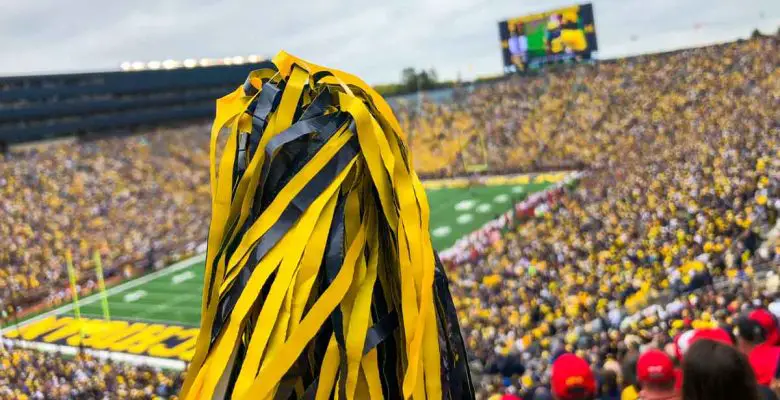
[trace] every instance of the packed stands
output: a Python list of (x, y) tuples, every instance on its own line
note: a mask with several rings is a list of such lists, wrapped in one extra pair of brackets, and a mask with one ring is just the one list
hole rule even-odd
[[(735, 278), (753, 273), (760, 266), (778, 265), (778, 248), (765, 248), (755, 257), (761, 239), (776, 223), (780, 196), (777, 116), (779, 77), (776, 37), (755, 40), (687, 51), (670, 55), (621, 61), (605, 68), (620, 71), (627, 90), (611, 93), (612, 103), (596, 129), (575, 135), (574, 130), (556, 132), (567, 140), (549, 142), (547, 147), (584, 160), (595, 167), (578, 188), (550, 206), (544, 217), (518, 224), (493, 243), (479, 243), (461, 255), (451, 269), (454, 297), (459, 298), (461, 322), (467, 344), (485, 368), (501, 356), (539, 361), (542, 350), (551, 353), (551, 334), (565, 338), (575, 345), (583, 340), (582, 329), (590, 320), (619, 321), (665, 291), (686, 292), (718, 277)], [(544, 380), (544, 366), (529, 377)], [(565, 151), (564, 146), (577, 140), (580, 144)]]
[(82, 353), (74, 358), (65, 357), (55, 353), (49, 353), (17, 348), (0, 348), (0, 399), (28, 400), (61, 399), (101, 399), (105, 398), (136, 399), (159, 399), (175, 397), (181, 384), (183, 377), (179, 374), (148, 367), (101, 361)]
[(205, 126), (193, 126), (185, 129), (166, 130), (139, 136), (79, 143), (60, 144), (10, 153), (0, 160), (0, 206), (3, 210), (0, 227), (0, 301), (18, 306), (25, 307), (42, 298), (57, 303), (64, 301), (67, 294), (67, 274), (65, 268), (64, 251), (69, 248), (73, 253), (74, 263), (84, 273), (80, 282), (86, 291), (94, 287), (93, 251), (101, 252), (107, 279), (122, 279), (149, 268), (150, 264), (165, 265), (177, 258), (193, 254), (205, 240), (209, 209), (208, 156), (204, 134)]
[[(757, 307), (779, 308), (776, 277), (757, 285), (752, 280), (768, 268), (780, 266), (780, 248), (765, 241), (776, 224), (780, 205), (780, 130), (777, 111), (780, 107), (779, 37), (761, 37), (747, 41), (575, 67), (534, 77), (519, 77), (480, 86), (458, 103), (424, 103), (421, 111), (407, 104), (398, 109), (400, 121), (410, 136), (418, 173), (428, 176), (463, 175), (465, 165), (482, 163), (484, 142), (491, 171), (527, 171), (570, 165), (588, 165), (588, 172), (576, 188), (562, 192), (537, 209), (538, 216), (521, 215), (494, 235), (479, 236), (446, 262), (460, 321), (482, 398), (509, 393), (522, 394), (549, 381), (551, 358), (566, 349), (586, 358), (597, 371), (617, 369), (642, 346), (668, 344), (675, 334), (689, 329), (732, 324), (737, 313)], [(209, 209), (206, 128), (193, 127), (77, 144), (64, 144), (6, 155), (0, 161), (0, 298), (6, 306), (29, 296), (63, 302), (67, 282), (61, 250), (72, 249), (77, 266), (90, 271), (90, 252), (100, 250), (110, 275), (120, 279), (148, 266), (195, 252), (205, 239)], [(15, 349), (21, 358), (48, 360), (50, 356)], [(11, 390), (22, 390), (24, 381), (8, 380)], [(51, 361), (48, 365), (68, 365), (79, 361)], [(620, 386), (631, 380), (621, 372)], [(92, 285), (86, 276), (82, 287)]]
[[(463, 174), (463, 166), (483, 162), (481, 144), (483, 135), (491, 170), (533, 170), (581, 163), (593, 167), (606, 167), (627, 149), (638, 150), (639, 140), (654, 140), (657, 147), (678, 144), (684, 135), (702, 136), (717, 124), (725, 123), (728, 116), (694, 116), (706, 106), (705, 101), (733, 101), (732, 106), (744, 106), (736, 101), (749, 101), (749, 92), (768, 101), (776, 89), (777, 39), (772, 37), (657, 55), (650, 55), (574, 67), (536, 77), (516, 77), (499, 83), (479, 85), (462, 101), (450, 103), (424, 102), (419, 110), (415, 102), (407, 102), (399, 108), (399, 118), (411, 139), (418, 173), (444, 176)], [(739, 97), (723, 99), (710, 89), (726, 92), (737, 90)], [(680, 126), (697, 119), (701, 121), (696, 127)], [(772, 104), (762, 104), (765, 113)], [(688, 110), (688, 115), (670, 113)], [(741, 86), (747, 79), (748, 87)]]

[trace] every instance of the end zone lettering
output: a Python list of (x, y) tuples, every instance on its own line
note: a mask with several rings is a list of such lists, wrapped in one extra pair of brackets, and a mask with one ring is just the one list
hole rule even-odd
[(188, 361), (192, 358), (199, 329), (179, 326), (122, 321), (110, 321), (82, 318), (80, 322), (71, 317), (56, 317), (52, 316), (5, 332), (3, 337), (11, 339), (71, 346), (76, 347), (80, 345), (93, 349)]

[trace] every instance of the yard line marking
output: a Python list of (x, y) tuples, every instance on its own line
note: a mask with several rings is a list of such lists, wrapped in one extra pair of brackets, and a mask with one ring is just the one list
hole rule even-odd
[(491, 204), (487, 203), (482, 203), (484, 204), (480, 204), (476, 209), (477, 212), (482, 213), (486, 213), (490, 211), (492, 207)]
[(473, 216), (471, 214), (467, 213), (461, 215), (456, 218), (456, 222), (460, 224), (465, 224), (470, 222), (473, 220)]
[(164, 302), (148, 309), (140, 313), (139, 316), (151, 315), (164, 310), (168, 309), (172, 307), (178, 303), (182, 303), (185, 300), (189, 300), (193, 297), (189, 295), (182, 295), (174, 297), (170, 302)]
[(146, 296), (147, 292), (144, 290), (137, 290), (135, 291), (124, 295), (123, 300), (126, 303), (131, 303), (136, 301)]
[(181, 283), (194, 278), (196, 274), (192, 271), (186, 271), (181, 273), (174, 276), (173, 276), (172, 280), (171, 280), (174, 285), (177, 285)]
[[(192, 266), (197, 263), (205, 260), (205, 253), (176, 263), (170, 266), (116, 286), (106, 291), (107, 296), (115, 295), (142, 285), (158, 278), (166, 276)], [(71, 311), (75, 306), (71, 303), (47, 312), (27, 320), (21, 322), (22, 325), (33, 323), (49, 317), (62, 314)], [(100, 293), (96, 293), (79, 300), (81, 306), (94, 303), (100, 300)], [(19, 327), (15, 324), (0, 330), (0, 336), (8, 331), (17, 329)]]
[(475, 206), (477, 202), (474, 200), (468, 199), (470, 200), (463, 200), (459, 202), (454, 206), (455, 210), (460, 211), (465, 211), (469, 210)]
[(433, 236), (437, 237), (441, 237), (448, 236), (451, 232), (451, 228), (448, 226), (443, 226), (437, 228), (432, 231)]
[(498, 203), (504, 203), (508, 202), (510, 198), (509, 195), (505, 194), (501, 194), (496, 196), (495, 195), (494, 201)]

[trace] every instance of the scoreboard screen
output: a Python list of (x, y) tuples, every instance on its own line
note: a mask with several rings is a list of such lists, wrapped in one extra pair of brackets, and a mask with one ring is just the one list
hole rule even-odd
[(509, 19), (499, 22), (499, 32), (505, 73), (521, 72), (539, 68), (545, 64), (589, 60), (598, 49), (597, 44), (592, 4), (582, 4)]

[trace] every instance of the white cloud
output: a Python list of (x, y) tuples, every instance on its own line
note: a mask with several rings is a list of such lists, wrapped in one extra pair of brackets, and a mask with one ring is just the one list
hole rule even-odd
[[(356, 0), (304, 1), (232, 0), (143, 0), (108, 2), (101, 0), (3, 0), (0, 12), (0, 74), (7, 74), (117, 69), (122, 61), (176, 59), (261, 54), (270, 57), (282, 48), (318, 63), (350, 71), (373, 83), (397, 81), (401, 68), (408, 66), (420, 68), (435, 67), (442, 78), (454, 78), (459, 71), (464, 77), (501, 72), (501, 63), (496, 24), (501, 19), (577, 3), (573, 0), (397, 0), (370, 3)], [(594, 9), (601, 56), (609, 57), (710, 43), (747, 36), (754, 27), (775, 33), (780, 23), (780, 2), (773, 0), (594, 0)]]

